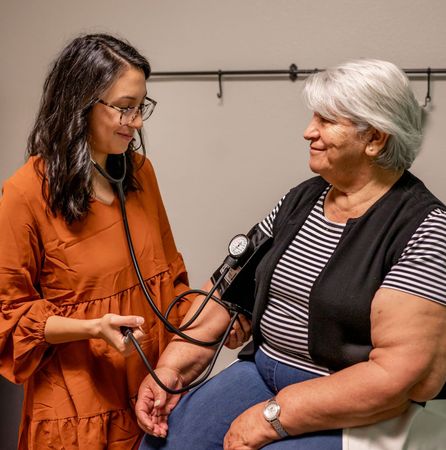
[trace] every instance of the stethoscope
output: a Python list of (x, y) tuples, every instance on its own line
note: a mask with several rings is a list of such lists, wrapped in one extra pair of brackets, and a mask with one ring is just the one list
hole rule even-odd
[[(249, 241), (246, 235), (240, 234), (234, 237), (231, 241), (228, 248), (229, 254), (224, 262), (220, 277), (216, 281), (209, 292), (195, 289), (186, 291), (174, 298), (167, 310), (165, 316), (158, 308), (148, 291), (140, 269), (133, 245), (125, 204), (126, 200), (123, 185), (126, 174), (126, 155), (123, 153), (122, 164), (123, 168), (122, 175), (118, 178), (113, 177), (95, 161), (91, 157), (91, 162), (99, 173), (117, 188), (122, 218), (127, 242), (133, 266), (143, 293), (152, 310), (166, 328), (170, 332), (193, 344), (206, 347), (218, 347), (207, 369), (199, 379), (187, 386), (177, 389), (172, 389), (167, 386), (159, 379), (138, 342), (134, 336), (131, 327), (121, 327), (121, 331), (126, 338), (131, 340), (149, 372), (160, 387), (170, 394), (180, 394), (197, 386), (206, 380), (210, 374), (229, 334), (235, 322), (238, 318), (239, 311), (232, 305), (219, 299), (214, 294), (230, 270), (237, 267), (239, 259), (243, 257), (249, 246)], [(210, 299), (217, 302), (227, 309), (230, 315), (230, 322), (221, 339), (213, 341), (202, 341), (195, 339), (183, 332), (197, 319)], [(178, 328), (172, 325), (168, 319), (169, 315), (176, 303), (180, 301), (189, 294), (196, 294), (205, 296), (203, 302), (188, 322)]]

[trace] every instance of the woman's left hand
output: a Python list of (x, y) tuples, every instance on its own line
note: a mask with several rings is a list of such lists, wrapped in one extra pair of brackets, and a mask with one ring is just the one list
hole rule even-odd
[(230, 349), (235, 349), (239, 347), (250, 338), (251, 334), (251, 321), (241, 314), (240, 313), (232, 328), (224, 345)]
[(274, 428), (264, 419), (263, 412), (266, 402), (264, 402), (253, 406), (245, 411), (234, 420), (224, 438), (224, 450), (255, 450), (260, 448), (273, 441), (279, 438)]

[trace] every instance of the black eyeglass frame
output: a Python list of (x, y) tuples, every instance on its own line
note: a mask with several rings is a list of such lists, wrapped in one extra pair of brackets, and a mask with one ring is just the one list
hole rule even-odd
[[(148, 104), (146, 103), (141, 104), (135, 107), (130, 107), (124, 108), (113, 105), (99, 98), (97, 98), (95, 103), (99, 103), (111, 108), (119, 112), (120, 112), (120, 125), (127, 125), (133, 122), (136, 118), (139, 112), (143, 121), (146, 121), (152, 114), (154, 110), (157, 103), (156, 101), (148, 97), (145, 97), (145, 101), (149, 102)], [(133, 110), (134, 111), (131, 116), (130, 120), (124, 124), (122, 122), (123, 115)], [(144, 111), (144, 107), (148, 107), (148, 112)]]

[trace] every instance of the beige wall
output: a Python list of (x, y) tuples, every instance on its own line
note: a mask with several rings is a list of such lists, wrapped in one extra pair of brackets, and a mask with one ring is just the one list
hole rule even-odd
[[(79, 32), (104, 31), (116, 33), (127, 38), (150, 58), (154, 71), (238, 69), (286, 69), (293, 61), (301, 68), (322, 68), (354, 57), (373, 57), (391, 60), (402, 67), (446, 67), (446, 28), (444, 24), (446, 5), (442, 0), (431, 1), (381, 0), (374, 1), (350, 0), (325, 1), (321, 0), (130, 0), (79, 0), (72, 2), (57, 0), (1, 0), (1, 40), (2, 69), (0, 73), (1, 110), (0, 133), (2, 137), (0, 182), (10, 175), (22, 162), (27, 136), (35, 114), (48, 65), (64, 44)], [(218, 86), (216, 80), (194, 81), (149, 81), (149, 94), (159, 101), (158, 107), (146, 127), (150, 157), (155, 165), (178, 245), (186, 258), (193, 284), (199, 285), (224, 256), (228, 239), (234, 234), (246, 230), (272, 208), (277, 200), (292, 186), (310, 175), (307, 165), (307, 146), (301, 135), (309, 116), (300, 99), (301, 80), (293, 83), (285, 78), (281, 80), (223, 80), (224, 97), (222, 101), (216, 97)], [(433, 82), (431, 116), (423, 151), (413, 168), (442, 200), (446, 201), (446, 178), (443, 173), (446, 155), (443, 143), (446, 102), (446, 83), (444, 79)], [(413, 81), (420, 102), (424, 99), (427, 84), (423, 81)]]
[[(37, 0), (0, 0), (1, 65), (0, 76), (0, 134), (2, 138), (0, 182), (10, 175), (22, 162), (26, 141), (37, 107), (44, 77), (50, 61), (67, 41), (80, 32), (107, 31), (126, 37), (149, 58), (155, 71), (238, 69), (285, 69), (293, 62), (301, 68), (323, 68), (350, 58), (371, 57), (391, 60), (401, 67), (446, 67), (446, 3), (442, 0), (335, 0), (118, 0)], [(289, 188), (310, 175), (307, 165), (307, 146), (301, 136), (309, 115), (299, 97), (301, 83), (284, 80), (224, 80), (224, 97), (222, 102), (216, 97), (217, 81), (149, 81), (149, 94), (160, 103), (146, 127), (150, 157), (154, 163), (178, 245), (185, 257), (193, 284), (199, 286), (224, 257), (229, 238), (247, 229), (266, 214)], [(445, 77), (433, 80), (431, 114), (423, 150), (413, 169), (442, 200), (446, 201), (444, 129), (446, 113), (446, 81)], [(424, 101), (426, 86), (425, 81), (413, 81), (420, 102)]]

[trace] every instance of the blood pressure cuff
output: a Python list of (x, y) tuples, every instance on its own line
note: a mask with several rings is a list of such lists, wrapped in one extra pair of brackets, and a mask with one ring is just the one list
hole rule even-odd
[[(257, 266), (271, 246), (272, 242), (272, 237), (267, 236), (257, 225), (246, 234), (250, 241), (249, 250), (236, 267), (231, 267), (218, 288), (221, 299), (234, 309), (235, 309), (251, 318), (255, 300), (255, 273)], [(228, 266), (226, 259), (221, 266), (215, 271), (211, 278), (214, 284)]]

